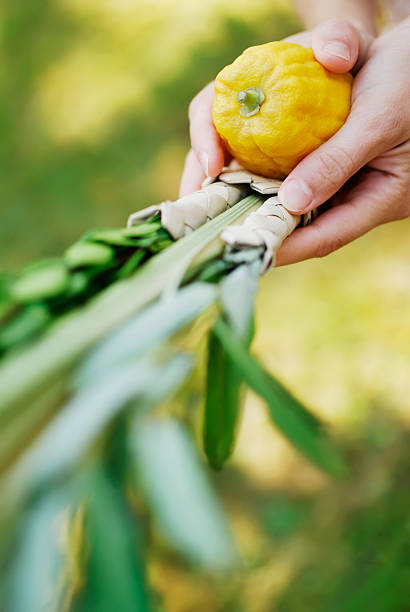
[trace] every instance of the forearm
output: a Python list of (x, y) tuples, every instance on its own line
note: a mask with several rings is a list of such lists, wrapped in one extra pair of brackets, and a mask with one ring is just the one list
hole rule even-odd
[(294, 0), (295, 6), (303, 22), (304, 26), (308, 29), (313, 28), (322, 22), (328, 19), (348, 19), (362, 30), (371, 34), (377, 35), (376, 14), (376, 0)]

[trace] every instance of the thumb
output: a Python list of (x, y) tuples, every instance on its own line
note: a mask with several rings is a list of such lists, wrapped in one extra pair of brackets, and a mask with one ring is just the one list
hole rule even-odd
[[(386, 119), (381, 112), (372, 111), (366, 103), (360, 108), (350, 114), (347, 121), (334, 136), (302, 160), (290, 174), (283, 183), (278, 194), (279, 201), (291, 212), (297, 213), (306, 212), (325, 202), (339, 190), (349, 178), (370, 161), (397, 144), (398, 136), (397, 128), (386, 128)], [(381, 110), (385, 108), (385, 100), (379, 100)]]
[(353, 69), (358, 62), (361, 63), (363, 57), (365, 56), (372, 39), (370, 35), (362, 34), (350, 21), (332, 19), (322, 23), (312, 32), (312, 46), (316, 59), (327, 69), (335, 73), (343, 73)]

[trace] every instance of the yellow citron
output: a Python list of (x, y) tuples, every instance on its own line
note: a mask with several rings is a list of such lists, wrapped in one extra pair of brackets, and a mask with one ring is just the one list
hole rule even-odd
[(348, 74), (335, 74), (328, 71), (315, 59), (312, 49), (293, 43), (279, 41), (248, 48), (232, 64), (225, 67), (218, 75), (215, 82), (215, 96), (213, 104), (213, 119), (216, 129), (231, 153), (242, 165), (251, 171), (268, 177), (283, 178), (295, 167), (300, 160), (328, 139), (342, 126), (350, 110), (352, 76)]

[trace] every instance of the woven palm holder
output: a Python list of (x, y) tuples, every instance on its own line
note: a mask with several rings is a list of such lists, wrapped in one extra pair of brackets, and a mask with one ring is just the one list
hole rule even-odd
[(233, 225), (226, 228), (221, 235), (222, 240), (231, 248), (236, 250), (259, 247), (263, 247), (262, 273), (275, 265), (275, 256), (283, 241), (299, 226), (309, 224), (313, 219), (313, 213), (302, 215), (292, 215), (279, 202), (277, 197), (282, 181), (257, 175), (246, 170), (234, 160), (224, 168), (218, 178), (206, 178), (201, 189), (174, 201), (166, 201), (133, 213), (128, 220), (129, 227), (145, 221), (160, 213), (162, 225), (174, 239), (180, 239), (233, 205), (253, 191), (259, 194), (269, 196), (257, 210), (251, 213), (241, 225)]

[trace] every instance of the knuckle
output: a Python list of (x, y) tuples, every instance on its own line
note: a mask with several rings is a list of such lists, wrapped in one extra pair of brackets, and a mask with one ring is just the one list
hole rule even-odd
[[(380, 121), (383, 120), (384, 122), (384, 127), (387, 131), (398, 135), (401, 131), (403, 123), (403, 119), (400, 113), (392, 112), (385, 115), (382, 116), (384, 117), (380, 117)], [(391, 106), (393, 108), (393, 102)]]
[(407, 178), (407, 181), (399, 185), (397, 191), (395, 195), (395, 200), (394, 205), (390, 208), (389, 212), (389, 216), (394, 220), (401, 220), (410, 217), (410, 199), (408, 198), (408, 194), (410, 190), (410, 178)]
[(317, 238), (315, 248), (315, 258), (322, 258), (326, 256), (344, 246), (345, 242), (341, 237), (336, 236), (330, 237), (326, 236), (319, 232), (317, 232)]
[(337, 239), (327, 239), (317, 245), (316, 256), (318, 258), (322, 258), (337, 250), (343, 246), (342, 240)]
[[(389, 144), (397, 143), (401, 136), (403, 131), (403, 117), (398, 113), (393, 111), (391, 112), (378, 113), (368, 118), (365, 133), (367, 134), (366, 138), (373, 142), (376, 147), (382, 144), (388, 148)], [(386, 108), (395, 109), (395, 104), (393, 101), (386, 104)]]
[(353, 160), (350, 154), (341, 147), (337, 147), (333, 146), (332, 148), (328, 147), (322, 151), (318, 151), (319, 171), (319, 178), (325, 182), (336, 190), (353, 174), (355, 170)]

